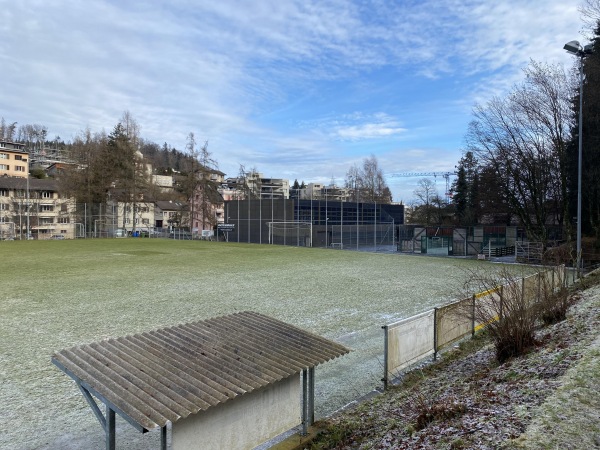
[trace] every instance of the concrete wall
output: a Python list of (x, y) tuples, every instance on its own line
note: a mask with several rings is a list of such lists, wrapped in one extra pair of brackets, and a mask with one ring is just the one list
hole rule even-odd
[(181, 420), (173, 424), (172, 431), (172, 450), (193, 449), (251, 449), (289, 429), (301, 423), (300, 411), (301, 385), (299, 375), (295, 375), (262, 389), (235, 398), (208, 410)]

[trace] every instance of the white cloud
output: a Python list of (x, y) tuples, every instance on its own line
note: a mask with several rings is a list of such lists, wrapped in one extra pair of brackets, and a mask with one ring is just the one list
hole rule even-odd
[[(469, 106), (504, 92), (522, 76), (521, 69), (532, 58), (571, 64), (561, 45), (576, 37), (581, 25), (575, 4), (567, 5), (557, 0), (426, 0), (397, 2), (332, 0), (262, 0), (258, 2), (219, 1), (203, 2), (188, 0), (132, 2), (101, 0), (51, 2), (24, 0), (5, 3), (0, 10), (0, 64), (4, 67), (0, 108), (6, 120), (47, 125), (51, 136), (58, 134), (67, 139), (88, 125), (95, 131), (110, 130), (126, 109), (141, 123), (143, 137), (183, 148), (189, 131), (206, 140), (226, 167), (237, 173), (237, 164), (255, 165), (274, 177), (280, 171), (302, 179), (340, 177), (352, 163), (374, 152), (395, 172), (446, 168), (459, 158), (445, 123), (452, 122), (455, 128), (468, 121)], [(445, 93), (433, 106), (415, 100), (419, 95), (449, 82), (454, 83), (454, 98)], [(362, 88), (336, 96), (325, 89), (341, 89), (344, 82)], [(418, 89), (403, 82), (407, 78), (422, 81)], [(382, 85), (374, 78), (385, 71)], [(441, 140), (436, 144), (430, 141), (434, 135)], [(464, 115), (462, 122), (451, 115)], [(331, 101), (319, 103), (326, 95)]]

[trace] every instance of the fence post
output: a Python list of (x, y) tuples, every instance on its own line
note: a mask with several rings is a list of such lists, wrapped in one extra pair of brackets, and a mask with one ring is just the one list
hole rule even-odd
[(388, 327), (389, 326), (385, 325), (381, 327), (384, 331), (384, 375), (381, 381), (383, 381), (384, 385), (384, 391), (387, 390), (388, 386)]
[(438, 340), (438, 335), (437, 316), (438, 308), (436, 307), (434, 308), (433, 331), (433, 349), (434, 351), (433, 356), (433, 360), (436, 361), (437, 360)]
[(502, 320), (503, 318), (503, 313), (504, 295), (504, 285), (501, 285), (500, 288), (500, 301), (499, 316), (499, 320)]
[(475, 310), (476, 294), (473, 294), (472, 299), (472, 312), (471, 310), (472, 316), (471, 320), (472, 324), (472, 338), (474, 337), (475, 333)]

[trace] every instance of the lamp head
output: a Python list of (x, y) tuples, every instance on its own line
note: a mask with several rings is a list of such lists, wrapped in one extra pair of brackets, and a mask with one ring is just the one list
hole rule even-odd
[(567, 52), (575, 55), (579, 55), (579, 53), (583, 51), (583, 49), (579, 42), (575, 40), (573, 40), (564, 45), (564, 47), (563, 47)]

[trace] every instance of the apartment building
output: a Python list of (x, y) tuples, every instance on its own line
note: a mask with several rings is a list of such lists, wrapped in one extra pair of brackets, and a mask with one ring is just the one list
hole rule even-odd
[(327, 200), (345, 202), (352, 200), (352, 189), (331, 185), (327, 186), (321, 183), (309, 183), (305, 189), (301, 189), (299, 197), (300, 199)]
[(250, 198), (273, 199), (288, 199), (290, 196), (290, 191), (289, 180), (285, 179), (271, 178), (264, 177), (262, 173), (253, 171), (247, 173), (242, 177), (230, 178), (226, 179), (219, 188), (219, 191), (225, 200), (241, 200)]
[[(66, 238), (75, 238), (82, 232), (80, 224), (75, 223), (75, 202), (73, 198), (68, 198), (60, 195), (56, 181), (46, 179), (42, 180), (17, 177), (0, 176), (0, 220), (5, 237), (19, 238), (50, 239), (59, 236)], [(14, 236), (6, 236), (10, 232)]]
[(27, 152), (24, 149), (25, 145), (23, 144), (4, 141), (0, 141), (0, 177), (3, 176), (27, 178), (29, 173), (28, 162), (29, 157)]

